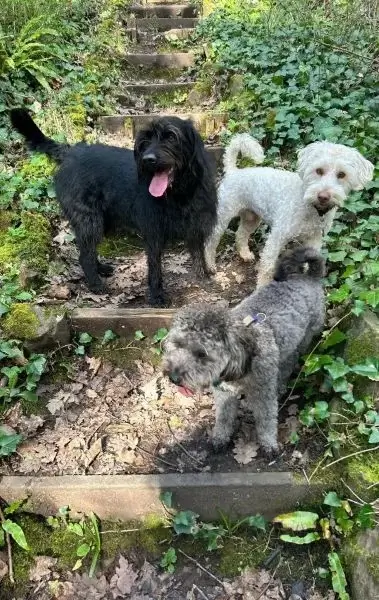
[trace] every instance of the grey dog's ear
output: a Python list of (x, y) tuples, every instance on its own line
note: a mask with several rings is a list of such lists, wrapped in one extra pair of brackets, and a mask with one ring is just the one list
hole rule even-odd
[(227, 377), (235, 378), (240, 377), (251, 369), (251, 361), (259, 352), (259, 341), (260, 335), (256, 326), (252, 325), (246, 326), (239, 322), (235, 322), (228, 329), (226, 333), (227, 337), (227, 343), (230, 359), (226, 371)]

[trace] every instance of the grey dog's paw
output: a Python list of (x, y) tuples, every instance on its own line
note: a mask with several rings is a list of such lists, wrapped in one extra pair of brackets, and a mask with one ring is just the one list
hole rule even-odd
[(279, 445), (275, 445), (277, 446), (262, 446), (261, 448), (261, 452), (265, 459), (269, 461), (269, 462), (273, 461), (280, 455), (281, 451)]
[(226, 439), (221, 437), (216, 436), (212, 436), (211, 443), (212, 441), (212, 446), (215, 453), (220, 453), (226, 451), (228, 447), (230, 444), (230, 439)]

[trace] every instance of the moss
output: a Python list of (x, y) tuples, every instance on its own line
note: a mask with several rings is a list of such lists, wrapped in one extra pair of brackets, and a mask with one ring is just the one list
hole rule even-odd
[(2, 324), (4, 332), (10, 337), (21, 339), (32, 339), (36, 337), (39, 325), (39, 321), (30, 304), (24, 303), (16, 303), (12, 305), (11, 309), (4, 319)]
[(20, 174), (26, 182), (32, 182), (39, 178), (46, 177), (51, 177), (56, 169), (56, 163), (52, 160), (46, 156), (41, 154), (34, 154), (24, 162), (20, 170)]
[(51, 241), (51, 233), (49, 221), (43, 215), (35, 213), (23, 212), (20, 218), (12, 216), (11, 221), (14, 226), (0, 232), (0, 272), (4, 272), (5, 268), (10, 264), (19, 265), (23, 263), (40, 273), (47, 272), (50, 245)]
[(108, 258), (114, 258), (120, 256), (128, 256), (140, 252), (143, 248), (142, 240), (135, 234), (131, 233), (126, 236), (115, 236), (104, 238), (100, 245), (98, 247), (98, 251), (99, 255)]
[(93, 356), (107, 360), (116, 366), (130, 372), (136, 370), (135, 359), (143, 360), (155, 366), (159, 364), (161, 360), (161, 356), (153, 351), (158, 347), (152, 345), (152, 341), (149, 337), (139, 341), (129, 338), (119, 338), (114, 341), (102, 346), (101, 341), (91, 344), (91, 352)]
[(106, 521), (102, 522), (102, 531), (109, 531), (112, 533), (102, 534), (102, 554), (104, 558), (114, 558), (118, 553), (126, 550), (143, 551), (148, 554), (151, 558), (156, 558), (160, 556), (162, 552), (162, 542), (169, 537), (167, 528), (164, 525), (164, 520), (159, 516), (151, 515), (142, 521), (133, 521), (125, 523), (110, 521)]
[(266, 536), (259, 537), (258, 539), (238, 536), (238, 538), (231, 537), (226, 540), (224, 546), (220, 551), (220, 572), (227, 577), (238, 575), (241, 571), (247, 567), (256, 567), (261, 563), (265, 556)]
[(377, 497), (377, 488), (372, 484), (377, 484), (379, 480), (379, 459), (377, 451), (375, 452), (362, 454), (358, 456), (349, 459), (346, 464), (346, 470), (347, 478), (353, 482), (355, 486), (355, 490), (359, 493), (363, 494), (368, 501), (374, 501)]

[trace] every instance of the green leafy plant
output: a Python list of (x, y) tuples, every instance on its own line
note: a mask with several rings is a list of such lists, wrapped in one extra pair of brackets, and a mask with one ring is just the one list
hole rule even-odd
[(168, 334), (168, 330), (165, 328), (160, 328), (154, 333), (153, 338), (153, 344), (156, 346), (153, 348), (153, 352), (158, 355), (162, 355), (162, 344)]
[(76, 535), (79, 539), (76, 553), (78, 558), (76, 562), (73, 566), (73, 570), (78, 570), (83, 566), (83, 562), (87, 557), (91, 560), (89, 570), (89, 577), (93, 577), (100, 557), (101, 549), (101, 540), (99, 528), (99, 524), (97, 516), (92, 512), (84, 516), (78, 521), (71, 520), (69, 507), (66, 506), (59, 509), (58, 515), (47, 518), (47, 523), (54, 528), (64, 528), (68, 531)]
[(38, 397), (36, 392), (37, 386), (45, 369), (46, 363), (46, 356), (42, 354), (30, 354), (27, 358), (21, 346), (21, 342), (14, 340), (0, 341), (0, 373), (2, 377), (0, 381), (0, 403), (3, 404), (16, 400), (20, 400), (33, 403), (37, 401)]
[(338, 539), (363, 529), (373, 528), (375, 524), (375, 508), (373, 504), (362, 504), (354, 512), (349, 501), (342, 498), (334, 491), (330, 491), (325, 496), (323, 505), (328, 508), (328, 512), (322, 516), (315, 512), (300, 511), (279, 515), (273, 519), (273, 523), (281, 525), (284, 529), (289, 529), (296, 532), (309, 532), (301, 536), (285, 534), (280, 535), (280, 539), (284, 542), (299, 545), (304, 545), (323, 540), (327, 541), (330, 547), (328, 557), (333, 589), (341, 600), (348, 600), (349, 596), (346, 590), (347, 584), (340, 558), (335, 548)]
[(164, 553), (160, 562), (160, 566), (165, 569), (168, 573), (173, 573), (175, 570), (176, 563), (177, 561), (177, 557), (175, 548), (171, 547), (165, 552)]
[(74, 343), (75, 348), (74, 349), (74, 353), (77, 355), (82, 356), (85, 354), (86, 350), (93, 340), (92, 336), (89, 334), (85, 332), (81, 333), (80, 333), (78, 337), (78, 341)]
[(101, 344), (103, 346), (113, 341), (117, 338), (117, 336), (113, 331), (109, 329), (110, 330), (106, 330), (102, 339)]
[(250, 516), (233, 523), (227, 516), (221, 513), (222, 524), (206, 523), (198, 519), (199, 515), (190, 510), (182, 511), (174, 511), (172, 501), (172, 493), (167, 491), (161, 493), (160, 499), (166, 509), (170, 524), (174, 531), (178, 535), (189, 535), (198, 540), (202, 540), (206, 545), (207, 551), (213, 551), (223, 546), (223, 538), (232, 536), (240, 529), (244, 526), (258, 530), (265, 531), (266, 525), (266, 520), (260, 515)]
[(46, 16), (42, 15), (31, 19), (23, 26), (19, 34), (12, 42), (7, 53), (7, 45), (3, 43), (3, 58), (0, 75), (15, 72), (27, 72), (29, 76), (45, 89), (50, 90), (49, 80), (60, 78), (52, 60), (64, 60), (63, 54), (56, 42), (59, 36), (59, 32), (46, 25)]

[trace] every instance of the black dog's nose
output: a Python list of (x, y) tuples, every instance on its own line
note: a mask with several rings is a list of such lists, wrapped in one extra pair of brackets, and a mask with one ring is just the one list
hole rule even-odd
[(152, 165), (156, 164), (157, 160), (157, 158), (155, 154), (153, 153), (147, 153), (149, 154), (145, 154), (142, 159), (145, 164)]

